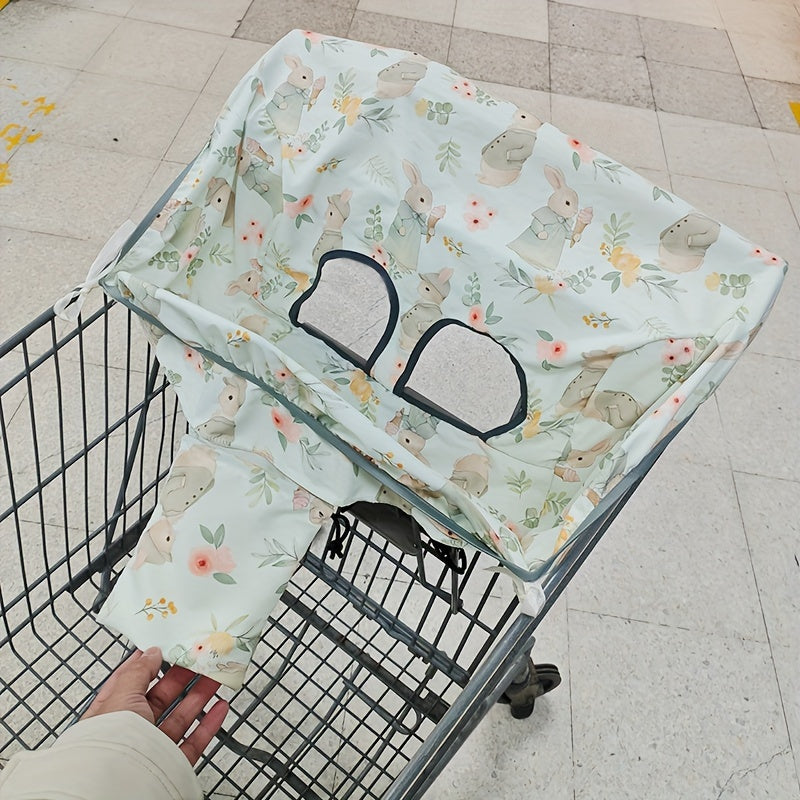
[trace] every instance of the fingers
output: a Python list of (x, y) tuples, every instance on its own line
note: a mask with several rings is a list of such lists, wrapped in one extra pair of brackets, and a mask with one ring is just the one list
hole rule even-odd
[(177, 706), (160, 726), (161, 730), (177, 743), (181, 739), (197, 718), (207, 703), (220, 687), (219, 683), (206, 676), (202, 676), (186, 696)]
[(223, 723), (229, 709), (228, 702), (219, 699), (202, 719), (195, 730), (186, 739), (180, 746), (181, 751), (185, 754), (191, 765), (195, 764), (211, 740), (218, 731)]
[[(143, 713), (138, 707), (137, 698), (142, 701), (149, 685), (158, 673), (161, 662), (161, 650), (154, 646), (143, 653), (138, 650), (114, 671), (101, 688), (92, 704), (85, 714), (84, 718), (111, 711), (127, 708)], [(147, 710), (146, 704), (143, 710)]]
[(172, 666), (166, 673), (163, 678), (153, 685), (147, 693), (147, 699), (152, 709), (156, 721), (169, 706), (183, 691), (189, 683), (195, 676), (194, 672), (179, 666)]

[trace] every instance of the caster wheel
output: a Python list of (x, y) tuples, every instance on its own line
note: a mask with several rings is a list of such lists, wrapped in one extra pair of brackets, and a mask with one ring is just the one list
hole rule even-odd
[(540, 664), (534, 665), (529, 657), (528, 662), (527, 676), (521, 681), (511, 683), (499, 701), (509, 704), (512, 717), (516, 719), (523, 719), (529, 717), (533, 711), (536, 699), (556, 688), (561, 682), (561, 678), (558, 668), (551, 664)]

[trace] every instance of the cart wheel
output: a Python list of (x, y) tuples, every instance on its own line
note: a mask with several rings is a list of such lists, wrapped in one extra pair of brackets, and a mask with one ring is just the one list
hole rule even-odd
[(527, 676), (521, 681), (510, 684), (501, 698), (500, 702), (509, 703), (512, 716), (516, 719), (523, 719), (529, 717), (533, 711), (536, 698), (540, 697), (556, 688), (561, 682), (561, 678), (558, 668), (551, 664), (534, 664), (529, 657), (527, 667)]

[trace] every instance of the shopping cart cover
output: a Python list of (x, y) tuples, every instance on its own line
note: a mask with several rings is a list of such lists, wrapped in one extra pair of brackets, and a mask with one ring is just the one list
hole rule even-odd
[[(173, 658), (235, 685), (266, 616), (317, 528), (335, 509), (360, 499), (399, 504), (421, 519), (428, 534), (453, 542), (443, 518), (471, 534), (513, 572), (541, 575), (611, 488), (711, 394), (761, 326), (784, 277), (784, 261), (603, 154), (422, 55), (296, 30), (277, 43), (239, 83), (222, 110), (206, 145), (168, 201), (141, 226), (128, 250), (104, 279), (105, 289), (144, 316), (191, 427), (152, 519), (103, 616), (141, 644), (168, 645)], [(411, 493), (401, 497), (333, 446), (333, 435)], [(443, 513), (432, 522), (408, 498)]]

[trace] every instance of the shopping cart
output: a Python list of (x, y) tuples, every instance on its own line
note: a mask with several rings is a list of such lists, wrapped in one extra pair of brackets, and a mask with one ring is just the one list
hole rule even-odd
[[(536, 572), (503, 561), (490, 545), (463, 527), (464, 516), (447, 527), (473, 546), (469, 550), (423, 534), (410, 517), (398, 528), (357, 503), (335, 512), (321, 537), (305, 553), (254, 651), (246, 682), (231, 698), (233, 714), (197, 767), (209, 795), (260, 798), (420, 798), (494, 703), (506, 701), (514, 717), (530, 716), (537, 698), (559, 685), (558, 667), (531, 660), (536, 628), (641, 480), (691, 415), (675, 416), (673, 401), (694, 407), (708, 388), (695, 378), (711, 365), (714, 380), (724, 374), (767, 309), (781, 280), (763, 268), (771, 253), (755, 257), (762, 286), (756, 320), (739, 310), (722, 331), (732, 336), (702, 343), (708, 361), (692, 374), (680, 354), (651, 402), (665, 393), (651, 447), (611, 476), (610, 467), (600, 494), (589, 487), (580, 524), (547, 543)], [(0, 671), (5, 681), (0, 716), (5, 733), (0, 756), (48, 742), (78, 717), (99, 683), (127, 655), (126, 642), (98, 626), (92, 615), (104, 605), (157, 506), (186, 425), (170, 383), (131, 312), (109, 299), (93, 310), (85, 307), (73, 329), (48, 311), (0, 347), (0, 428), (5, 456), (0, 467), (0, 531), (8, 553), (0, 565)], [(673, 299), (680, 281), (647, 264), (656, 274), (644, 275), (623, 246), (628, 237), (625, 218), (612, 217), (603, 255), (617, 270), (602, 277), (612, 292), (639, 281)], [(625, 392), (593, 392), (618, 351), (590, 356), (561, 396), (562, 417), (584, 408), (590, 396), (616, 394), (622, 399), (605, 414), (614, 430), (625, 428), (620, 402), (634, 402)], [(545, 296), (568, 287), (580, 296), (591, 276), (587, 269), (559, 282), (549, 276), (539, 283), (509, 261), (507, 280)], [(717, 224), (704, 244), (682, 253), (679, 236), (662, 235), (663, 254), (676, 274), (695, 271), (721, 229)], [(326, 440), (366, 472), (413, 500), (409, 487), (383, 470), (398, 464), (381, 463), (331, 434)], [(267, 192), (268, 156), (256, 141), (238, 152), (241, 180)], [(360, 119), (343, 77), (334, 108), (341, 112), (339, 133)], [(444, 124), (455, 109), (424, 98), (412, 107), (434, 125)], [(159, 296), (120, 292), (119, 297), (154, 322)], [(395, 86), (390, 67), (379, 74), (378, 95), (391, 97), (414, 87)], [(388, 111), (373, 98), (365, 125), (385, 127)], [(555, 459), (555, 475), (576, 482), (581, 464)], [(539, 245), (524, 234), (508, 244), (526, 260)], [(613, 186), (619, 165), (597, 158), (593, 165)], [(185, 268), (200, 250), (190, 243), (180, 263), (178, 253), (167, 276)], [(485, 179), (496, 187), (516, 176), (499, 175), (477, 156)], [(296, 417), (325, 436), (324, 425), (298, 406), (290, 406)], [(744, 276), (732, 275), (726, 291), (736, 298), (748, 291)], [(436, 522), (442, 515), (429, 496), (419, 496), (419, 507)], [(219, 159), (235, 170), (237, 151), (218, 142)], [(205, 197), (220, 200), (219, 223), (224, 226), (225, 197), (218, 182)], [(298, 58), (287, 56), (296, 80), (311, 83)], [(249, 77), (240, 86), (266, 98), (273, 93)], [(284, 198), (296, 211), (290, 231), (303, 225), (301, 200)], [(398, 63), (412, 76), (421, 72), (416, 54)], [(394, 251), (405, 254), (409, 244), (398, 223)], [(607, 327), (613, 320), (600, 309), (586, 324)], [(450, 146), (437, 157), (442, 174), (457, 151)], [(726, 231), (727, 252), (744, 251), (745, 244)], [(465, 255), (460, 241), (443, 240), (454, 258)], [(509, 571), (527, 583), (511, 598)], [(319, 245), (336, 240), (342, 226), (323, 232)], [(403, 166), (412, 186), (420, 185), (418, 169)], [(444, 211), (427, 219), (429, 240)], [(333, 207), (350, 199), (342, 191), (328, 198)], [(545, 134), (563, 149), (563, 137), (550, 127)], [(157, 609), (168, 601), (155, 595), (144, 605)], [(520, 497), (526, 492), (524, 471), (515, 478)], [(537, 331), (556, 361), (556, 344)], [(170, 198), (172, 187), (135, 239)], [(541, 371), (559, 369), (542, 356)], [(339, 40), (328, 48), (339, 54), (347, 43)], [(574, 170), (582, 168), (581, 152), (575, 150)], [(287, 126), (285, 107), (274, 113)], [(290, 47), (305, 46), (299, 32)], [(585, 229), (590, 213), (577, 220)]]
[[(644, 468), (595, 523), (581, 544), (571, 549), (543, 586), (544, 602), (536, 615), (518, 614), (518, 601), (504, 592), (487, 556), (444, 550), (424, 539), (422, 552), (406, 552), (357, 519), (339, 517), (306, 556), (285, 593), (256, 652), (248, 682), (231, 700), (231, 718), (197, 767), (210, 797), (382, 798), (419, 797), (495, 702), (505, 700), (514, 716), (529, 716), (536, 698), (561, 682), (555, 665), (533, 665), (530, 656), (535, 629), (641, 478)], [(106, 676), (129, 654), (126, 644), (92, 619), (148, 521), (185, 425), (173, 394), (130, 312), (107, 299), (96, 310), (85, 310), (74, 329), (47, 311), (0, 347), (0, 435), (3, 441), (0, 588), (1, 759), (20, 749), (44, 746), (73, 723)]]

